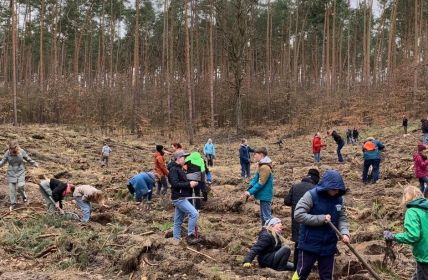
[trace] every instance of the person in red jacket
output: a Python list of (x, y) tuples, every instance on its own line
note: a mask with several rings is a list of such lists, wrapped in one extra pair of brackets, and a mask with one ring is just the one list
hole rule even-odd
[(427, 158), (426, 153), (427, 152), (426, 145), (422, 144), (418, 144), (418, 152), (414, 154), (413, 158), (414, 162), (414, 169), (416, 177), (419, 179), (421, 192), (422, 192), (425, 197), (428, 192), (426, 185), (428, 185), (428, 162)]
[(314, 137), (312, 142), (312, 146), (314, 155), (314, 161), (315, 163), (319, 163), (320, 161), (320, 153), (322, 148), (325, 147), (326, 147), (326, 145), (322, 143), (320, 134), (321, 133), (317, 132)]
[(155, 168), (154, 168), (156, 176), (159, 180), (158, 181), (157, 194), (159, 195), (160, 194), (165, 195), (167, 192), (168, 185), (167, 183), (168, 169), (167, 169), (164, 157), (164, 147), (161, 145), (156, 145), (156, 153), (154, 154), (154, 158)]

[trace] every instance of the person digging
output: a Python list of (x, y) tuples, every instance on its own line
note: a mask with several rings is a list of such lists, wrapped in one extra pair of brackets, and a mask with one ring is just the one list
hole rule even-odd
[(47, 204), (47, 213), (52, 214), (59, 212), (60, 214), (64, 214), (63, 206), (62, 202), (65, 197), (72, 195), (75, 189), (74, 184), (66, 183), (54, 178), (48, 180), (42, 180), (39, 185), (39, 189), (42, 196)]
[(334, 257), (337, 251), (337, 245), (338, 239), (336, 233), (329, 224), (339, 228), (341, 240), (345, 243), (350, 243), (350, 236), (343, 198), (342, 197), (346, 192), (345, 184), (339, 172), (335, 170), (327, 170), (324, 174), (320, 182), (313, 188), (304, 194), (297, 204), (295, 209), (294, 216), (295, 220), (301, 225), (300, 228), (298, 246), (298, 260), (297, 269), (292, 279), (307, 280), (314, 264), (318, 261), (319, 273), (319, 279), (324, 280), (333, 280)]

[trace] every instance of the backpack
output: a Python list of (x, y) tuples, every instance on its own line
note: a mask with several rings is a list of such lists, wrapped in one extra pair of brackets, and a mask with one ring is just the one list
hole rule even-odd
[(364, 143), (363, 148), (366, 151), (373, 151), (377, 149), (377, 145), (371, 141), (368, 141)]

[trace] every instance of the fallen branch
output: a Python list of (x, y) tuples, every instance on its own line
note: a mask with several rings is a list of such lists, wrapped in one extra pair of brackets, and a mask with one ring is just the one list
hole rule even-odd
[(53, 245), (49, 247), (36, 255), (35, 254), (35, 258), (39, 258), (44, 256), (48, 254), (57, 250), (57, 249), (56, 245)]
[(105, 241), (102, 245), (99, 250), (101, 251), (105, 246), (111, 237), (114, 230), (115, 229), (112, 229), (109, 235)]
[(200, 252), (196, 250), (189, 247), (186, 247), (187, 249), (193, 252), (201, 255), (206, 257), (207, 258), (212, 260), (216, 262), (217, 262), (217, 260), (210, 256), (206, 254)]
[(8, 212), (7, 212), (1, 215), (0, 218), (3, 218), (11, 214), (11, 211), (10, 211)]
[(142, 259), (146, 264), (148, 264), (150, 266), (159, 266), (159, 264), (150, 263), (144, 256)]
[(149, 235), (155, 233), (154, 231), (149, 231), (145, 232), (139, 235), (144, 236)]
[(51, 234), (46, 234), (40, 235), (37, 237), (35, 238), (38, 239), (49, 237), (59, 236), (61, 234), (57, 233), (53, 233)]

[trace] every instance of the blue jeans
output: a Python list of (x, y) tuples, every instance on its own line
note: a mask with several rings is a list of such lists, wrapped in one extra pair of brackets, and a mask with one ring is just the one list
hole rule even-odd
[(188, 227), (188, 235), (195, 234), (195, 230), (199, 214), (192, 204), (186, 199), (182, 198), (171, 201), (175, 207), (174, 219), (173, 234), (173, 238), (176, 240), (180, 240), (181, 236), (181, 226), (184, 220), (186, 214), (189, 216)]
[(379, 179), (380, 168), (380, 164), (381, 160), (379, 159), (367, 159), (369, 160), (364, 160), (363, 174), (362, 177), (363, 182), (366, 183), (368, 182), (368, 172), (371, 165), (372, 167), (372, 179), (375, 184), (378, 179)]
[(314, 162), (319, 163), (320, 161), (320, 153), (314, 153)]
[(240, 162), (241, 166), (241, 177), (243, 178), (247, 177), (249, 178), (251, 176), (250, 171), (250, 162), (244, 162), (242, 161)]
[(337, 150), (338, 161), (340, 162), (344, 162), (343, 157), (341, 153), (341, 149), (343, 148), (344, 144), (345, 143), (340, 143), (339, 145), (338, 143)]
[(423, 136), (423, 144), (428, 144), (428, 133), (424, 133)]
[(91, 203), (87, 201), (82, 199), (82, 197), (74, 197), (75, 200), (77, 204), (82, 211), (83, 216), (82, 218), (82, 222), (88, 222), (90, 218), (91, 212)]
[(264, 226), (266, 221), (272, 218), (271, 201), (260, 201), (260, 216), (262, 224), (262, 226)]
[(151, 201), (152, 197), (152, 188), (150, 188), (148, 193), (147, 191), (144, 195), (142, 191), (137, 191), (135, 194), (135, 198), (136, 202), (143, 202), (143, 200), (146, 201)]

